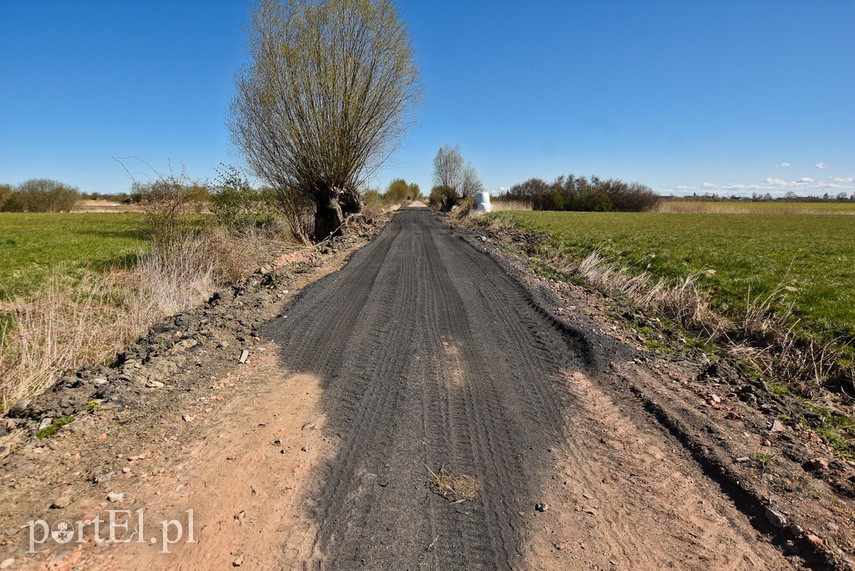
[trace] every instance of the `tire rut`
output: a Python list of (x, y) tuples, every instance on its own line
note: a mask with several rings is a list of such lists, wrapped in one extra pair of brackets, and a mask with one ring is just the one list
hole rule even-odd
[[(375, 242), (358, 252), (345, 268), (308, 288), (285, 308), (286, 317), (269, 323), (263, 334), (278, 343), (283, 367), (320, 378), (326, 434), (338, 439), (336, 456), (317, 468), (317, 487), (305, 497), (306, 510), (317, 531), (314, 548), (329, 568), (418, 569), (530, 569), (539, 531), (531, 520), (534, 507), (569, 458), (580, 467), (572, 477), (586, 482), (602, 475), (586, 446), (593, 418), (566, 381), (568, 372), (584, 371), (595, 377), (594, 364), (610, 356), (597, 354), (583, 332), (566, 330), (546, 316), (528, 292), (492, 259), (465, 242), (427, 210), (413, 209), (401, 212)], [(428, 470), (438, 471), (443, 466), (453, 473), (473, 476), (482, 488), (471, 501), (452, 503), (428, 491)], [(639, 553), (630, 546), (644, 531), (619, 518), (603, 528), (623, 535), (612, 543), (623, 555)], [(695, 496), (679, 497), (687, 506)]]

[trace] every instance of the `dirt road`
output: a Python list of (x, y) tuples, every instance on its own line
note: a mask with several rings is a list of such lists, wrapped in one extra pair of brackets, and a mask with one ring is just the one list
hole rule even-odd
[[(706, 460), (719, 448), (731, 458), (764, 449), (774, 463), (768, 438), (793, 440), (784, 429), (769, 435), (765, 417), (734, 398), (698, 413), (698, 392), (719, 386), (711, 381), (702, 387), (672, 362), (653, 358), (606, 330), (601, 310), (581, 299), (558, 303), (541, 282), (523, 280), (518, 272), (425, 209), (407, 209), (341, 269), (301, 289), (262, 329), (245, 365), (210, 367), (212, 341), (202, 334), (182, 362), (196, 362), (186, 381), (172, 378), (164, 389), (151, 389), (117, 376), (115, 393), (95, 415), (81, 417), (45, 445), (28, 445), (6, 460), (2, 501), (21, 503), (7, 520), (16, 563), (103, 569), (631, 569), (765, 569), (822, 568), (779, 549), (787, 536), (806, 543), (805, 529), (772, 529), (761, 508), (716, 475), (728, 470)], [(117, 506), (155, 521), (181, 518), (191, 508), (193, 541), (164, 546), (130, 521), (128, 543), (98, 541), (90, 532), (75, 546), (40, 545), (34, 555), (21, 556), (25, 543), (18, 519), (33, 517), (89, 521)], [(847, 545), (846, 503), (825, 483), (795, 467), (792, 485), (803, 491), (813, 522), (835, 521), (839, 546)], [(180, 334), (163, 329), (171, 343), (212, 322), (243, 323), (238, 315), (219, 317), (213, 305), (192, 319), (180, 320)], [(693, 443), (661, 418), (668, 411)], [(739, 464), (748, 476), (759, 479), (763, 470)], [(104, 501), (108, 493), (122, 492), (117, 504)], [(49, 464), (50, 449), (65, 455)], [(286, 294), (270, 285), (272, 300)], [(176, 359), (166, 344), (162, 359)]]
[[(662, 434), (635, 424), (596, 385), (595, 379), (609, 370), (608, 363), (633, 358), (626, 349), (595, 336), (557, 327), (541, 314), (531, 296), (492, 259), (469, 245), (426, 210), (410, 210), (399, 215), (376, 241), (360, 252), (344, 270), (311, 286), (263, 333), (278, 345), (282, 368), (319, 378), (326, 432), (338, 438), (334, 456), (315, 467), (318, 485), (306, 492), (306, 507), (315, 535), (303, 557), (324, 562), (332, 568), (421, 569), (581, 568), (656, 568), (672, 565), (682, 568), (788, 567), (775, 550), (764, 544), (744, 518)], [(429, 491), (428, 480), (443, 467), (451, 474), (470, 475), (481, 489), (472, 500), (455, 503)]]

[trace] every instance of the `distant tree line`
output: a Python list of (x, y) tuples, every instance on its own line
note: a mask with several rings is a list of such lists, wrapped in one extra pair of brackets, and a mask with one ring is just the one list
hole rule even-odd
[(370, 189), (361, 193), (361, 198), (363, 207), (361, 213), (365, 221), (370, 222), (387, 207), (398, 204), (403, 204), (423, 199), (419, 185), (415, 183), (409, 183), (402, 178), (392, 180), (384, 193), (376, 189)]
[(8, 184), (0, 185), (0, 211), (9, 212), (59, 212), (71, 210), (80, 197), (80, 193), (78, 189), (57, 181), (49, 179), (32, 179), (14, 187)]
[(560, 176), (550, 184), (539, 178), (532, 178), (522, 183), (515, 185), (498, 198), (529, 202), (534, 210), (573, 211), (598, 211), (639, 212), (649, 210), (655, 207), (661, 199), (648, 187), (638, 183), (629, 183), (615, 179), (601, 179), (595, 175), (590, 178), (572, 175)]
[(383, 197), (386, 202), (409, 202), (421, 198), (421, 193), (418, 184), (414, 183), (407, 183), (405, 179), (398, 178), (392, 181), (389, 185)]
[(717, 202), (732, 201), (755, 202), (805, 202), (809, 203), (824, 202), (833, 202), (848, 201), (855, 202), (855, 193), (839, 192), (833, 195), (825, 192), (822, 196), (813, 195), (809, 196), (801, 196), (789, 190), (784, 196), (778, 197), (774, 197), (768, 192), (764, 194), (752, 193), (751, 197), (735, 195), (721, 195), (714, 193), (695, 194), (684, 196), (663, 196), (661, 199), (671, 201), (696, 202)]
[(81, 192), (80, 199), (98, 200), (129, 204), (133, 202), (131, 195), (127, 192), (105, 193), (93, 192), (89, 193), (85, 192)]

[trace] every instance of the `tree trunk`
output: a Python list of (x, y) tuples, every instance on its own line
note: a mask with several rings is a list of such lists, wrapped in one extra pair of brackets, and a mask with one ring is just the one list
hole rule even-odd
[(352, 190), (345, 190), (340, 194), (339, 201), (342, 211), (344, 215), (360, 213), (362, 207), (362, 203), (359, 194)]
[(313, 236), (316, 242), (327, 238), (331, 235), (339, 236), (343, 234), (342, 225), (344, 220), (342, 211), (337, 196), (322, 199), (316, 203), (315, 222), (314, 232)]

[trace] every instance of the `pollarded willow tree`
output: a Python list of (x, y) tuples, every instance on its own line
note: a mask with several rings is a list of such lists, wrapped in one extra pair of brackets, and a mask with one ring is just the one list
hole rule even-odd
[(232, 134), (254, 172), (274, 189), (286, 204), (293, 204), (294, 195), (310, 200), (315, 206), (315, 239), (341, 233), (344, 214), (360, 210), (359, 190), (390, 155), (408, 125), (413, 108), (420, 98), (419, 72), (407, 30), (391, 0), (262, 0), (252, 12), (249, 47), (251, 62), (238, 74), (236, 95), (232, 105)]

